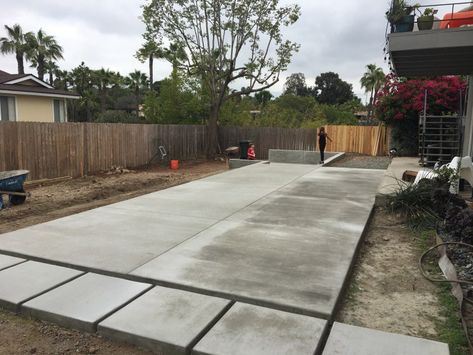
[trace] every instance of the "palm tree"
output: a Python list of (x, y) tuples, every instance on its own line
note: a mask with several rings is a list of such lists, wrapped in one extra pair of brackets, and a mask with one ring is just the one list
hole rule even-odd
[(25, 37), (28, 44), (30, 48), (26, 53), (28, 60), (32, 61), (32, 66), (37, 68), (38, 76), (43, 81), (46, 67), (46, 63), (49, 61), (61, 59), (63, 58), (63, 49), (57, 42), (53, 36), (47, 35), (41, 28), (36, 35), (32, 33), (28, 33)]
[(93, 72), (94, 77), (94, 81), (97, 87), (99, 93), (100, 99), (100, 108), (101, 112), (104, 112), (106, 108), (106, 101), (108, 94), (108, 89), (113, 86), (118, 84), (119, 82), (120, 75), (108, 69), (102, 68)]
[(172, 64), (173, 70), (173, 76), (176, 76), (179, 65), (181, 62), (186, 60), (187, 58), (187, 54), (184, 49), (184, 47), (176, 43), (171, 43), (169, 47), (169, 48), (164, 51), (164, 58)]
[(368, 112), (368, 119), (370, 119), (373, 111), (373, 105), (376, 98), (376, 95), (385, 78), (385, 75), (382, 68), (378, 67), (374, 64), (369, 64), (366, 66), (367, 70), (360, 79), (361, 87), (365, 88), (365, 92), (370, 92), (370, 98)]
[(54, 61), (50, 60), (49, 61), (45, 63), (45, 69), (47, 72), (49, 76), (49, 84), (52, 85), (53, 85), (54, 79), (54, 75), (59, 69), (59, 67)]
[(165, 52), (157, 45), (155, 41), (151, 40), (146, 41), (142, 46), (136, 53), (136, 58), (142, 63), (148, 60), (149, 70), (149, 79), (150, 77), (149, 84), (151, 90), (154, 82), (153, 77), (154, 63), (154, 59), (160, 59), (165, 58)]
[(28, 44), (25, 38), (28, 34), (24, 34), (22, 29), (19, 24), (15, 24), (11, 27), (4, 25), (7, 33), (7, 37), (0, 37), (0, 51), (3, 55), (8, 54), (15, 53), (18, 67), (18, 74), (24, 74), (24, 57), (28, 49)]
[(133, 71), (135, 72), (130, 73), (128, 77), (125, 80), (125, 85), (134, 92), (135, 96), (136, 110), (136, 114), (139, 118), (139, 110), (141, 91), (148, 86), (148, 81), (146, 75), (138, 70)]

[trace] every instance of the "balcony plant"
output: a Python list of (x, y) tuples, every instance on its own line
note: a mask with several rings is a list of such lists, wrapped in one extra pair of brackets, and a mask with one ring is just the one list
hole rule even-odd
[(421, 16), (418, 17), (417, 21), (418, 29), (421, 30), (431, 30), (433, 27), (434, 20), (434, 16), (438, 11), (438, 10), (431, 8), (426, 8), (422, 14), (421, 12)]
[(414, 12), (420, 5), (410, 5), (404, 0), (393, 0), (390, 9), (386, 12), (386, 16), (391, 25), (391, 32), (410, 32), (413, 30), (414, 24), (415, 19)]

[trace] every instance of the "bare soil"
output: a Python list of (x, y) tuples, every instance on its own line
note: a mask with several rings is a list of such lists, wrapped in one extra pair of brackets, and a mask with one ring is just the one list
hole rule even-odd
[(384, 331), (434, 339), (438, 337), (436, 326), (442, 320), (440, 303), (436, 286), (422, 277), (418, 268), (418, 260), (421, 250), (420, 243), (415, 240), (412, 231), (395, 216), (389, 214), (381, 208), (377, 208), (370, 224), (356, 264), (347, 296), (337, 317), (338, 321), (345, 323)]
[[(194, 161), (190, 162), (180, 162), (180, 170), (171, 170), (167, 167), (157, 166), (152, 167), (148, 170), (139, 170), (116, 174), (110, 174), (104, 173), (92, 176), (64, 181), (56, 184), (26, 188), (31, 194), (24, 204), (0, 211), (0, 233), (5, 233), (11, 231), (120, 201), (194, 180), (226, 170), (227, 166), (225, 162), (219, 161)], [(73, 330), (67, 330), (45, 322), (26, 319), (5, 311), (0, 310), (0, 354), (125, 354), (129, 355), (148, 354), (148, 352), (129, 345), (110, 341), (95, 334), (88, 334)]]

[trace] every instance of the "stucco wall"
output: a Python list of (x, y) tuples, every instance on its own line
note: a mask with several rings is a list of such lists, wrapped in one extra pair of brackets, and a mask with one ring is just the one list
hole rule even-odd
[(16, 97), (17, 105), (16, 103), (17, 113), (17, 121), (44, 122), (54, 122), (53, 102), (53, 98), (47, 97), (38, 97), (34, 96), (18, 95)]

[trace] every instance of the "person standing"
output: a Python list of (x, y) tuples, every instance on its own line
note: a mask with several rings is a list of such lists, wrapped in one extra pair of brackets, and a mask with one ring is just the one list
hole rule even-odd
[(255, 146), (252, 142), (249, 147), (247, 152), (247, 156), (249, 160), (255, 160), (256, 158), (254, 146), (255, 148)]
[(324, 127), (321, 127), (318, 134), (319, 138), (319, 143), (320, 157), (321, 159), (320, 164), (324, 164), (324, 153), (326, 145), (326, 140), (328, 139), (331, 143), (332, 141), (332, 140), (327, 134)]

